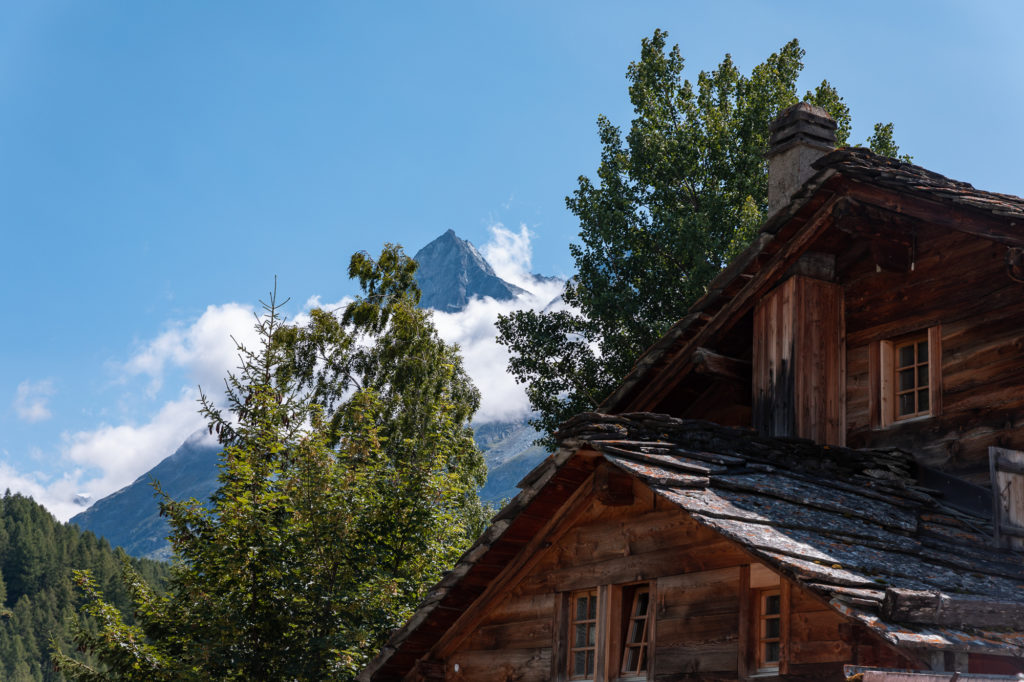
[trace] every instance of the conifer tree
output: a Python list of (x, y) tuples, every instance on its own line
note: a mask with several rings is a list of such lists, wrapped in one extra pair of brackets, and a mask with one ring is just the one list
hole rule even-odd
[(225, 411), (204, 395), (201, 408), (223, 444), (220, 484), (208, 507), (195, 500), (163, 500), (162, 511), (169, 517), (176, 560), (169, 595), (157, 596), (127, 570), (141, 628), (132, 630), (110, 610), (86, 574), (78, 578), (91, 597), (87, 613), (102, 622), (98, 638), (79, 631), (77, 644), (100, 659), (96, 666), (59, 653), (59, 667), (72, 679), (162, 680), (351, 679), (383, 643), (389, 632), (408, 618), (429, 587), (477, 535), (485, 517), (476, 493), (486, 471), (468, 424), (480, 398), (462, 368), (457, 349), (438, 338), (427, 313), (416, 307), (419, 295), (412, 277), (416, 263), (389, 244), (376, 261), (364, 253), (353, 256), (349, 274), (358, 279), (363, 293), (341, 313), (314, 310), (307, 325), (286, 326), (273, 293), (256, 325), (261, 344), (253, 350), (239, 345), (239, 371), (228, 376)]

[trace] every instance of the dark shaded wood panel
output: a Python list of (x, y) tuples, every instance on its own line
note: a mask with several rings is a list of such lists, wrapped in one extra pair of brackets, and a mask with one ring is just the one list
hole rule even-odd
[(464, 649), (473, 650), (525, 649), (551, 647), (553, 635), (553, 611), (538, 619), (523, 621), (506, 622), (479, 627), (463, 644)]
[(458, 682), (545, 682), (551, 679), (552, 651), (549, 647), (537, 649), (514, 649), (502, 651), (460, 651), (449, 659), (446, 668), (446, 680)]

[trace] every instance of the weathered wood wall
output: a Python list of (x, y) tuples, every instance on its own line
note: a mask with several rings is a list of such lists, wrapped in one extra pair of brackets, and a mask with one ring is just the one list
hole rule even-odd
[[(564, 595), (577, 589), (599, 588), (602, 599), (608, 597), (607, 587), (649, 580), (653, 588), (652, 680), (737, 680), (745, 633), (741, 612), (741, 573), (753, 560), (737, 546), (702, 526), (640, 483), (634, 483), (634, 503), (621, 506), (604, 506), (588, 495), (587, 508), (546, 548), (527, 571), (510, 582), (500, 598), (487, 606), (480, 623), (456, 638), (444, 658), (446, 680), (492, 682), (557, 680), (564, 667), (565, 652), (556, 645), (560, 629), (567, 629), (567, 620), (559, 614)], [(842, 663), (872, 659), (870, 646), (857, 657), (843, 636), (843, 619), (816, 598), (793, 587), (789, 649), (793, 673), (815, 675), (820, 679), (841, 679)], [(598, 671), (616, 669), (614, 652), (606, 652)]]
[[(987, 484), (987, 449), (991, 444), (1017, 449), (1024, 448), (1024, 285), (1007, 276), (1006, 248), (979, 237), (922, 226), (917, 236), (914, 269), (908, 272), (878, 272), (865, 247), (853, 249), (840, 256), (838, 268), (845, 293), (847, 341), (846, 402), (849, 445), (856, 447), (895, 446), (910, 449), (924, 458), (927, 463)], [(869, 357), (872, 343), (927, 329), (941, 324), (942, 415), (878, 428)]]
[(753, 426), (763, 435), (808, 438), (824, 444), (843, 445), (845, 441), (842, 376), (843, 336), (843, 289), (839, 285), (803, 276), (791, 276), (767, 295), (755, 307), (753, 321)]

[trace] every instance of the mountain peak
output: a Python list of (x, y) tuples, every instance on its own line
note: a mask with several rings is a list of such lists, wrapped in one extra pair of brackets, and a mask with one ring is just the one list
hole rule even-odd
[(526, 291), (501, 279), (478, 251), (469, 241), (460, 238), (450, 229), (417, 252), (414, 258), (419, 265), (415, 276), (422, 293), (420, 306), (446, 312), (462, 311), (472, 297), (489, 297), (499, 300), (511, 300)]

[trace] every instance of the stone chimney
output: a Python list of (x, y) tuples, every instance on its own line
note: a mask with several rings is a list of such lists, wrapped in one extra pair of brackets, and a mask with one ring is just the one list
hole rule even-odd
[(805, 102), (787, 108), (769, 125), (771, 133), (767, 155), (768, 165), (768, 216), (772, 215), (791, 200), (792, 195), (815, 173), (810, 164), (835, 148), (835, 137), (836, 123), (825, 110)]

